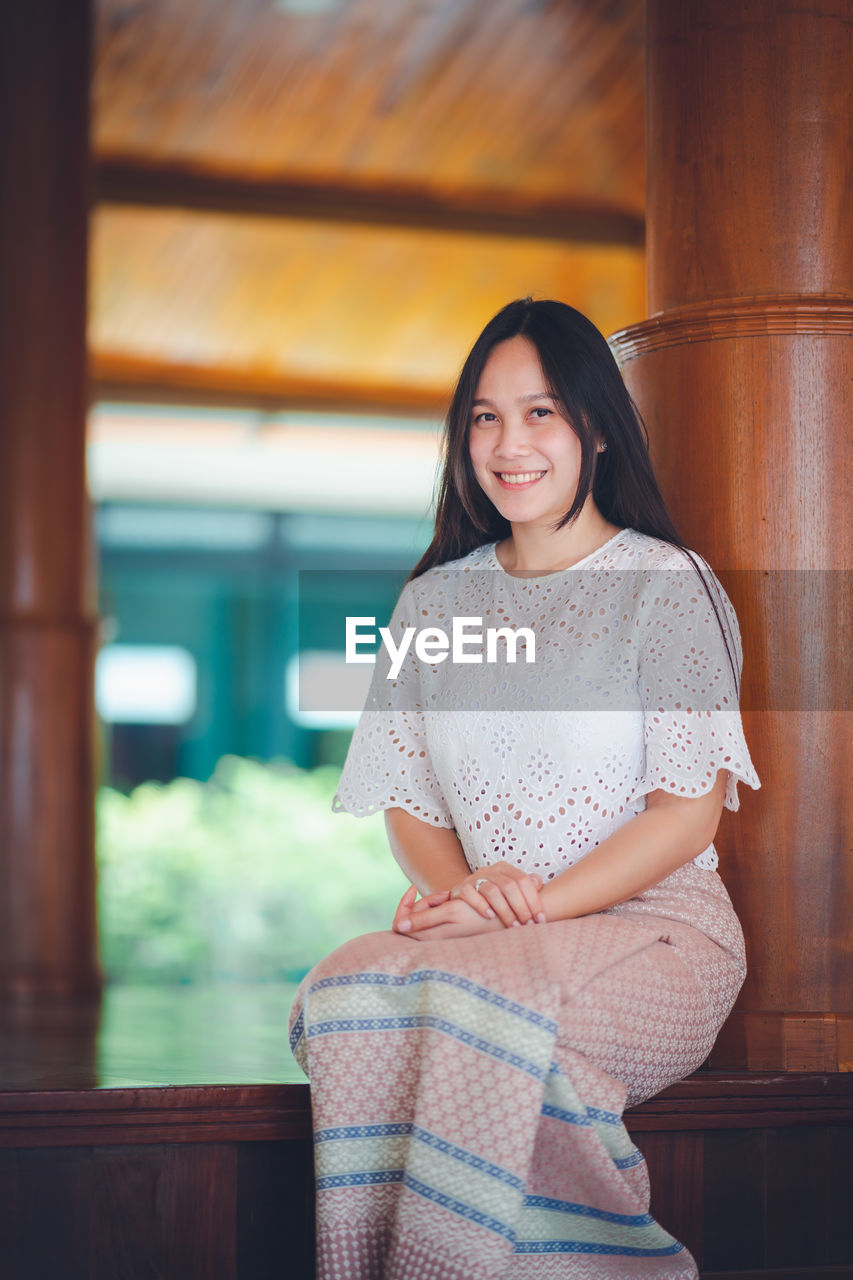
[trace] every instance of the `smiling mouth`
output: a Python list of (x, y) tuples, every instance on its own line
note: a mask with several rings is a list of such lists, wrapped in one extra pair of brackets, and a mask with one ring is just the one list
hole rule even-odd
[(495, 472), (498, 479), (504, 489), (515, 490), (528, 487), (536, 483), (545, 475), (547, 471), (529, 471), (527, 472)]

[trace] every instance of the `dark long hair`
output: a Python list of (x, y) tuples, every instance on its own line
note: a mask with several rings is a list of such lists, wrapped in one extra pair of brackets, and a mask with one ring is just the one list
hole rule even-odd
[[(473, 402), (486, 363), (495, 345), (521, 335), (536, 347), (549, 394), (557, 401), (581, 443), (581, 460), (578, 486), (571, 506), (554, 527), (556, 532), (578, 516), (590, 490), (599, 513), (609, 522), (659, 539), (679, 549), (691, 561), (706, 590), (720, 626), (738, 692), (739, 682), (730, 641), (713, 593), (698, 562), (679, 537), (660, 492), (650, 460), (648, 434), (642, 418), (627, 389), (606, 339), (583, 314), (560, 301), (527, 298), (510, 302), (486, 325), (465, 361), (453, 393), (445, 424), (442, 471), (439, 482), (433, 540), (407, 579), (412, 581), (434, 566), (463, 557), (476, 548), (508, 537), (512, 528), (479, 486), (470, 456), (469, 439)], [(598, 441), (607, 442), (606, 451), (598, 452)]]

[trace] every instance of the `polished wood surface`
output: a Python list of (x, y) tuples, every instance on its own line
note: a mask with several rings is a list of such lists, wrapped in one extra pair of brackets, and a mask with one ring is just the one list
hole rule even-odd
[(42, 0), (38, 4), (5, 8), (0, 23), (0, 480), (0, 997), (90, 991), (99, 986), (95, 939), (93, 801), (94, 777), (93, 672), (96, 634), (91, 542), (85, 482), (87, 217), (89, 197), (88, 117), (91, 12), (87, 0)]
[(853, 240), (843, 231), (842, 192), (849, 190), (853, 121), (848, 62), (838, 54), (853, 33), (852, 0), (791, 9), (756, 0), (733, 7), (720, 1), (649, 0), (648, 234), (650, 319), (613, 337), (627, 382), (648, 423), (656, 469), (680, 533), (717, 568), (737, 607), (745, 648), (744, 725), (763, 789), (756, 795), (741, 787), (741, 812), (720, 828), (721, 872), (745, 927), (750, 971), (734, 1016), (711, 1060), (720, 1066), (762, 1066), (797, 1071), (839, 1069), (850, 1060), (847, 1020), (853, 1012), (849, 924), (853, 902), (850, 670), (841, 637), (849, 625), (853, 537), (849, 515), (853, 493), (850, 424), (853, 409)]
[(295, 985), (270, 983), (261, 985), (230, 985), (159, 987), (105, 985), (101, 1001), (46, 1002), (30, 1005), (0, 1004), (0, 1089), (8, 1109), (10, 1091), (41, 1092), (96, 1090), (126, 1091), (127, 1098), (145, 1106), (146, 1089), (216, 1086), (252, 1087), (267, 1084), (304, 1083), (305, 1077), (290, 1053), (287, 1030), (289, 1012), (296, 989)]
[[(0, 1006), (0, 1145), (74, 1145), (88, 1128), (102, 1142), (163, 1141), (168, 1128), (174, 1141), (200, 1140), (219, 1124), (248, 1138), (306, 1137), (309, 1094), (307, 1082), (288, 1045), (288, 1019), (297, 985), (273, 983), (135, 987), (106, 985), (101, 1000)], [(783, 1073), (737, 1073), (703, 1070), (626, 1113), (632, 1133), (701, 1129), (853, 1123), (853, 1074), (788, 1076)]]

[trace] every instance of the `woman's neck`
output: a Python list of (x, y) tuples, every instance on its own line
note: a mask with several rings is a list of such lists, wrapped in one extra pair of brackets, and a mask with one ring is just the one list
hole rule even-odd
[(585, 506), (577, 518), (567, 526), (555, 532), (546, 527), (530, 524), (512, 525), (512, 535), (496, 546), (496, 554), (503, 568), (510, 573), (522, 575), (556, 572), (565, 569), (586, 558), (618, 533), (621, 527), (606, 520), (596, 508), (589, 509)]

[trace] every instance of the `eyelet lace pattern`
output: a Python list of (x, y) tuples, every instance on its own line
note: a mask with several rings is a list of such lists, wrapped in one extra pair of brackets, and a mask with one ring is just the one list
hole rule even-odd
[[(455, 828), (471, 870), (502, 859), (549, 879), (581, 858), (646, 806), (647, 793), (659, 789), (681, 796), (699, 796), (712, 788), (719, 769), (727, 770), (725, 807), (738, 810), (737, 781), (760, 788), (744, 737), (733, 674), (714, 609), (698, 574), (682, 552), (666, 543), (626, 528), (570, 569), (540, 577), (516, 578), (501, 568), (492, 543), (429, 571), (403, 589), (389, 627), (397, 639), (405, 626), (450, 628), (452, 616), (482, 617), (484, 626), (530, 627), (535, 634), (535, 663), (523, 663), (524, 644), (514, 667), (416, 661), (412, 647), (396, 680), (386, 680), (387, 664), (378, 659), (367, 702), (352, 741), (332, 808), (359, 816), (396, 806), (437, 827)], [(733, 606), (709, 566), (696, 555), (726, 628), (739, 680), (743, 655)], [(719, 861), (713, 843), (693, 860), (711, 871)]]

